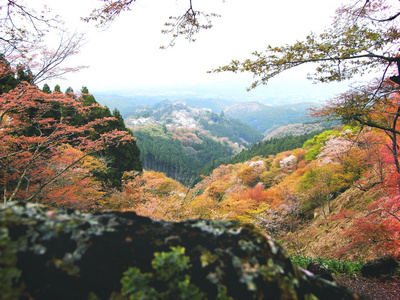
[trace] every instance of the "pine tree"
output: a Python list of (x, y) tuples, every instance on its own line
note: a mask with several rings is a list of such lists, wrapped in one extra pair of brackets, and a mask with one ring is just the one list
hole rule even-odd
[(42, 91), (43, 92), (47, 94), (51, 94), (51, 90), (48, 84), (46, 82), (43, 86)]

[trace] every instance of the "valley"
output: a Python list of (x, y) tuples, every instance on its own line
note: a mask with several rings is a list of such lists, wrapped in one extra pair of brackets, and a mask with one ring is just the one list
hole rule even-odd
[[(268, 137), (278, 136), (293, 135), (301, 135), (326, 128), (330, 124), (313, 120), (308, 116), (309, 112), (307, 105), (280, 106), (274, 107), (264, 105), (260, 103), (244, 103), (227, 106), (218, 113), (213, 111), (210, 107), (218, 107), (222, 100), (216, 101), (209, 99), (203, 103), (199, 101), (176, 101), (166, 100), (150, 105), (143, 105), (135, 108), (132, 114), (125, 118), (126, 125), (132, 130), (141, 151), (141, 158), (145, 169), (163, 172), (169, 176), (185, 184), (192, 184), (200, 180), (200, 175), (207, 175), (220, 164), (226, 163), (240, 152), (265, 139), (265, 135), (254, 127), (249, 120), (253, 120), (271, 132)], [(302, 120), (315, 123), (291, 125), (297, 130), (292, 130), (281, 125), (299, 121)], [(241, 116), (244, 121), (237, 120), (234, 116)]]
[[(385, 138), (381, 133), (373, 130), (341, 125), (337, 122), (319, 122), (305, 114), (310, 111), (302, 104), (298, 109), (294, 104), (289, 114), (287, 106), (273, 108), (258, 104), (235, 104), (216, 114), (209, 108), (191, 107), (182, 102), (165, 101), (137, 109), (134, 114), (125, 119), (127, 126), (132, 129), (142, 154), (145, 172), (139, 177), (135, 176), (124, 185), (123, 199), (130, 199), (118, 209), (133, 210), (139, 214), (172, 221), (196, 218), (223, 220), (232, 219), (254, 224), (282, 242), (289, 253), (320, 257), (335, 257), (346, 260), (368, 259), (387, 253), (397, 253), (395, 244), (390, 245), (382, 239), (388, 233), (382, 227), (381, 238), (371, 242), (370, 232), (378, 230), (374, 222), (376, 215), (368, 215), (371, 209), (377, 212), (393, 203), (383, 196), (392, 189), (380, 183), (390, 172), (390, 166), (378, 165), (379, 157), (385, 147)], [(264, 117), (267, 108), (271, 108), (276, 124)], [(242, 120), (253, 120), (253, 125), (233, 119), (227, 115), (241, 116)], [(371, 218), (370, 228), (366, 228), (362, 219), (367, 215)], [(262, 126), (263, 130), (255, 132), (254, 124), (261, 124), (261, 118), (266, 120)], [(391, 222), (390, 215), (379, 215), (382, 222)], [(208, 149), (213, 149), (206, 155)]]
[(344, 1), (338, 8), (333, 1), (292, 1), (289, 6), (277, 1), (142, 1), (126, 0), (80, 1), (13, 0), (0, 3), (0, 300), (33, 299), (91, 300), (164, 299), (218, 300), (248, 299), (365, 299), (400, 299), (400, 10), (399, 1), (379, 0)]
[[(141, 176), (135, 176), (125, 182), (122, 198), (127, 200), (118, 207), (123, 210), (132, 210), (141, 215), (172, 221), (201, 218), (217, 220), (237, 220), (243, 223), (251, 223), (264, 230), (282, 243), (290, 254), (330, 258), (334, 257), (343, 260), (368, 259), (388, 253), (398, 253), (396, 243), (388, 244), (384, 237), (391, 234), (376, 222), (377, 214), (368, 214), (371, 210), (379, 212), (380, 221), (391, 222), (391, 215), (380, 215), (380, 207), (392, 211), (397, 210), (389, 198), (383, 197), (389, 188), (378, 184), (381, 179), (375, 162), (376, 156), (385, 144), (374, 143), (372, 148), (371, 140), (379, 141), (379, 134), (369, 131), (364, 132), (359, 136), (359, 128), (338, 127), (333, 130), (328, 130), (309, 138), (299, 147), (291, 150), (265, 155), (261, 153), (254, 157), (237, 163), (219, 165), (209, 175), (205, 176), (191, 188), (184, 185), (160, 172), (145, 170)], [(370, 235), (380, 229), (380, 235), (374, 235), (374, 242)], [(367, 215), (370, 227), (364, 227)], [(358, 140), (356, 145), (351, 146), (357, 136)]]

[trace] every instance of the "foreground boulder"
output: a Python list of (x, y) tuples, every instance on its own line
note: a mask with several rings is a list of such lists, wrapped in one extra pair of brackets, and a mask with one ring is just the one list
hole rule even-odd
[(393, 273), (396, 269), (398, 267), (398, 263), (392, 257), (388, 255), (383, 256), (375, 259), (367, 262), (368, 263), (365, 263), (361, 270), (362, 275), (365, 277), (379, 277), (382, 275), (389, 275)]
[(41, 205), (11, 203), (0, 205), (0, 299), (130, 299), (196, 299), (362, 299), (351, 292), (294, 267), (281, 247), (262, 232), (250, 225), (240, 225), (235, 222), (216, 222), (204, 220), (195, 220), (176, 223), (157, 221), (131, 213), (109, 212), (98, 214), (85, 214), (74, 211), (48, 211)]
[(312, 262), (307, 266), (307, 270), (313, 273), (313, 274), (322, 278), (329, 281), (334, 281), (334, 279), (329, 270), (325, 268), (320, 264), (316, 262)]

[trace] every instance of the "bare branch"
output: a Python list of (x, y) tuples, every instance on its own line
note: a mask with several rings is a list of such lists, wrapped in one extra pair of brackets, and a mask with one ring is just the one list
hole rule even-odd
[(192, 1), (190, 0), (190, 7), (183, 15), (175, 17), (168, 17), (171, 22), (167, 22), (164, 24), (166, 28), (171, 28), (162, 30), (162, 34), (170, 34), (173, 38), (167, 46), (161, 46), (160, 49), (166, 49), (175, 45), (175, 41), (178, 37), (183, 36), (190, 42), (194, 42), (195, 40), (194, 35), (198, 33), (202, 30), (209, 29), (213, 26), (209, 18), (215, 17), (219, 17), (221, 16), (214, 13), (207, 14), (203, 12), (194, 10), (192, 5)]
[[(165, 49), (174, 46), (175, 42), (178, 37), (183, 36), (190, 42), (195, 42), (194, 34), (195, 36), (199, 31), (211, 28), (212, 24), (210, 20), (213, 17), (219, 17), (219, 15), (212, 13), (207, 13), (195, 10), (193, 6), (192, 0), (189, 0), (189, 8), (182, 15), (169, 17), (169, 21), (164, 24), (166, 28), (160, 32), (173, 36), (170, 42), (167, 46), (161, 46), (160, 49)], [(97, 22), (96, 27), (109, 27), (114, 20), (124, 11), (128, 11), (135, 0), (104, 0), (104, 4), (100, 8), (94, 9), (88, 17), (82, 18), (83, 21), (88, 22)]]
[[(62, 68), (61, 64), (70, 56), (78, 53), (79, 49), (83, 42), (83, 35), (78, 33), (68, 34), (66, 30), (62, 29), (63, 23), (58, 15), (53, 17), (51, 13), (46, 7), (41, 14), (23, 4), (22, 0), (14, 0), (8, 1), (6, 5), (1, 5), (0, 16), (0, 51), (11, 65), (15, 68), (18, 66), (23, 68), (32, 72), (32, 82), (38, 83), (50, 78), (60, 77), (67, 73), (82, 69), (82, 67), (70, 68)], [(44, 38), (51, 32), (56, 36), (60, 36), (60, 41), (58, 47), (52, 51), (45, 46)]]

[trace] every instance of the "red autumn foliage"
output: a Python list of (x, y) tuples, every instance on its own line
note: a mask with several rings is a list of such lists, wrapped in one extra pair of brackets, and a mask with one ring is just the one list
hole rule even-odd
[[(72, 170), (88, 156), (111, 145), (122, 143), (131, 139), (127, 132), (116, 130), (97, 135), (95, 139), (91, 133), (96, 132), (96, 128), (100, 128), (115, 118), (107, 118), (97, 119), (85, 124), (79, 124), (70, 116), (86, 113), (91, 106), (83, 106), (81, 101), (60, 93), (47, 94), (40, 91), (37, 87), (22, 81), (17, 87), (0, 95), (0, 190), (2, 194), (3, 202), (14, 200), (37, 201), (54, 197), (50, 193), (43, 198), (43, 193), (47, 190), (52, 190), (56, 181), (68, 171)], [(65, 159), (60, 159), (64, 153), (66, 144), (72, 145), (77, 151), (71, 160)], [(80, 192), (75, 192), (68, 197), (69, 201), (74, 201), (79, 196)], [(74, 185), (73, 181), (64, 184)], [(85, 173), (89, 176), (89, 170)], [(76, 189), (80, 185), (75, 185)]]
[(352, 241), (349, 246), (343, 249), (342, 253), (352, 249), (360, 249), (367, 248), (369, 252), (373, 252), (377, 257), (385, 254), (389, 254), (396, 258), (400, 258), (400, 197), (384, 197), (372, 204), (369, 208), (371, 212), (365, 216), (355, 219), (351, 229), (346, 231), (346, 235), (352, 237)]
[(267, 196), (263, 185), (259, 183), (254, 187), (246, 190), (241, 196), (242, 197), (245, 199), (249, 199), (253, 200), (257, 203), (259, 204), (262, 202), (266, 202), (267, 198)]

